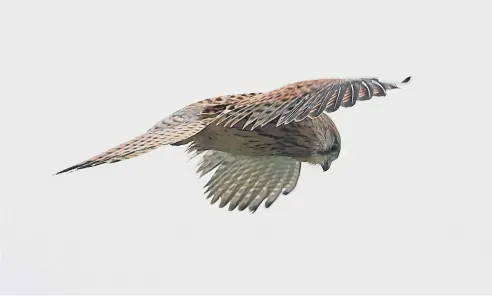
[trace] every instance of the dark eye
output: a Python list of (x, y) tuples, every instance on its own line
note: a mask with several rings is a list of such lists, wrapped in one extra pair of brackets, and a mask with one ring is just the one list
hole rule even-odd
[(331, 147), (331, 152), (335, 152), (339, 150), (339, 148), (338, 144), (334, 143)]

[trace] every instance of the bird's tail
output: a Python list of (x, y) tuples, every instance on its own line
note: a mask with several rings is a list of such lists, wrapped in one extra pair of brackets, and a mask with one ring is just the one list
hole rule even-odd
[(133, 158), (157, 148), (163, 144), (158, 134), (149, 131), (148, 132), (104, 152), (87, 160), (56, 173), (56, 175), (99, 165), (106, 163), (114, 163), (123, 160)]

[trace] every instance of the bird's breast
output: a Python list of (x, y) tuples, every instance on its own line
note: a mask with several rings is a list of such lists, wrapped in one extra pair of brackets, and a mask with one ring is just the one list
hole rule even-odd
[(314, 119), (307, 119), (300, 122), (295, 122), (277, 127), (274, 123), (271, 123), (253, 130), (247, 129), (242, 129), (244, 123), (240, 122), (233, 127), (224, 127), (220, 125), (211, 124), (193, 138), (194, 144), (198, 149), (223, 151), (234, 155), (257, 156), (289, 156), (303, 161), (313, 155), (322, 147), (326, 145), (326, 133), (329, 132), (328, 127), (319, 118)]

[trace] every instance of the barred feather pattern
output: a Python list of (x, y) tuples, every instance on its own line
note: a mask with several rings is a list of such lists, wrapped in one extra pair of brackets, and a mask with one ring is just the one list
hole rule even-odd
[(203, 156), (200, 161), (198, 165), (197, 173), (201, 177), (207, 174), (221, 164), (228, 158), (234, 157), (227, 153), (219, 151), (209, 150), (205, 151)]
[(87, 160), (72, 166), (55, 174), (60, 174), (96, 166), (107, 163), (113, 163), (136, 157), (164, 145), (182, 145), (192, 141), (192, 137), (201, 131), (214, 120), (215, 115), (207, 112), (203, 112), (205, 108), (217, 108), (224, 105), (225, 103), (229, 104), (243, 100), (257, 95), (257, 93), (230, 95), (210, 98), (194, 103), (179, 110), (155, 124), (154, 126), (145, 133), (133, 139), (108, 150)]
[(198, 117), (203, 108), (198, 105), (191, 105), (176, 112), (170, 116), (160, 121), (152, 128), (145, 133), (133, 139), (108, 150), (87, 160), (72, 166), (57, 173), (58, 174), (69, 172), (96, 166), (107, 163), (113, 163), (136, 157), (155, 149), (163, 145), (172, 144), (186, 140), (202, 130), (213, 120), (212, 118), (204, 119)]
[(198, 171), (202, 176), (216, 168), (217, 168), (211, 178), (205, 186), (207, 197), (213, 205), (220, 200), (219, 207), (225, 207), (227, 204), (230, 211), (237, 209), (241, 211), (247, 208), (254, 213), (264, 201), (266, 209), (273, 204), (280, 194), (288, 194), (295, 188), (300, 173), (301, 163), (293, 159), (286, 157), (258, 157), (234, 156), (224, 152), (216, 151), (206, 151), (203, 155), (202, 159), (198, 166)]
[(190, 123), (188, 124), (181, 124), (172, 128), (163, 130), (156, 130), (150, 131), (131, 140), (117, 146), (89, 159), (85, 161), (58, 172), (57, 174), (59, 174), (96, 166), (107, 163), (113, 163), (136, 157), (155, 149), (163, 145), (174, 143), (189, 136), (190, 134), (194, 134), (203, 129), (206, 126), (195, 123)]
[[(215, 124), (231, 127), (245, 119), (243, 130), (251, 125), (251, 130), (265, 125), (275, 120), (278, 126), (300, 121), (308, 117), (316, 117), (325, 112), (334, 112), (341, 107), (351, 107), (358, 101), (369, 100), (374, 97), (386, 96), (388, 90), (399, 88), (399, 84), (382, 82), (375, 78), (362, 78), (358, 79), (325, 79), (305, 81), (289, 84), (273, 91), (257, 95), (251, 98), (228, 105), (216, 119)], [(410, 81), (409, 77), (400, 83), (406, 83)]]
[(189, 144), (188, 151), (202, 156), (196, 172), (202, 176), (214, 171), (210, 179), (204, 187), (212, 204), (219, 202), (219, 208), (228, 205), (230, 211), (237, 209), (241, 211), (245, 209), (255, 212), (263, 202), (268, 209), (281, 194), (289, 194), (296, 186), (299, 176), (302, 162), (320, 164), (325, 171), (338, 156), (340, 151), (340, 136), (333, 122), (326, 113), (334, 112), (341, 107), (351, 107), (358, 101), (363, 101), (386, 95), (388, 91), (410, 81), (409, 77), (399, 83), (382, 82), (375, 78), (343, 79), (324, 79), (296, 82), (266, 93), (254, 93), (222, 96), (206, 99), (187, 106), (160, 121), (145, 133), (129, 141), (57, 173), (64, 173), (108, 163), (113, 163), (138, 156), (164, 145), (182, 145)]

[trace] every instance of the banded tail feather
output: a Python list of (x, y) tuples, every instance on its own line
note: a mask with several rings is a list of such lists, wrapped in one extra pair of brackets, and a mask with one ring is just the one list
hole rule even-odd
[(293, 159), (285, 157), (259, 157), (235, 156), (219, 151), (206, 151), (198, 165), (198, 173), (202, 176), (216, 169), (210, 179), (205, 186), (207, 197), (213, 205), (219, 200), (219, 208), (229, 205), (228, 209), (233, 212), (236, 208), (241, 212), (247, 208), (254, 213), (264, 201), (266, 209), (273, 204), (280, 194), (287, 195), (295, 188), (300, 174), (301, 163)]

